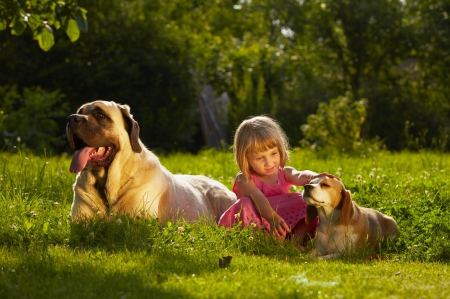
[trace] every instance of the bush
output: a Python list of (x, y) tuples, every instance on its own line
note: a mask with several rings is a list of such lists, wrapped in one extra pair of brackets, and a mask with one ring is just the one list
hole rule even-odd
[(68, 103), (62, 103), (64, 96), (60, 91), (47, 92), (39, 87), (33, 89), (25, 88), (22, 96), (17, 90), (17, 85), (10, 88), (4, 87), (0, 87), (0, 110), (1, 114), (0, 127), (1, 132), (0, 143), (1, 149), (7, 149), (16, 146), (25, 147), (40, 153), (46, 149), (48, 151), (54, 151), (65, 144), (65, 138), (59, 127), (58, 122), (67, 117), (69, 109)]
[(324, 103), (320, 103), (316, 114), (309, 115), (307, 118), (307, 124), (301, 126), (305, 139), (304, 143), (308, 143), (314, 147), (322, 147), (326, 148), (331, 147), (336, 149), (354, 151), (357, 147), (360, 140), (360, 135), (361, 127), (365, 120), (366, 116), (367, 100), (365, 99), (353, 102), (351, 96), (341, 96), (335, 99), (331, 100), (329, 104)]

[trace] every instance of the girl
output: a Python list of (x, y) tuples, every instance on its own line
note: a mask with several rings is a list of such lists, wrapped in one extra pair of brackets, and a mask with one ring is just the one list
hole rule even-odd
[(290, 193), (291, 185), (303, 186), (314, 178), (321, 176), (333, 176), (326, 173), (319, 174), (308, 170), (300, 171), (285, 165), (288, 160), (288, 153), (289, 145), (285, 133), (274, 119), (266, 116), (256, 116), (242, 122), (235, 133), (234, 142), (234, 153), (236, 162), (240, 170), (236, 177), (233, 189), (239, 200), (223, 214), (219, 221), (219, 226), (231, 227), (241, 220), (244, 227), (254, 224), (261, 229), (265, 229), (282, 242), (289, 233), (294, 239), (294, 245), (299, 246), (303, 243), (308, 235), (314, 235), (318, 222), (318, 218), (309, 225), (305, 224), (306, 205), (300, 193)]

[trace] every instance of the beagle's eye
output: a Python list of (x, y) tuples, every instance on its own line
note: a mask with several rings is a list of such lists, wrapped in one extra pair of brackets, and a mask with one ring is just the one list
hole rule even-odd
[(322, 187), (326, 187), (326, 188), (331, 186), (325, 183), (324, 184), (323, 182)]

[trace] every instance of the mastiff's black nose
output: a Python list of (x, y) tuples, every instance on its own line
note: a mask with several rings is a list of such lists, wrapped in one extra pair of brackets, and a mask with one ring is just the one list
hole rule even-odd
[(81, 115), (77, 114), (73, 114), (69, 116), (67, 120), (69, 124), (77, 124), (84, 118)]

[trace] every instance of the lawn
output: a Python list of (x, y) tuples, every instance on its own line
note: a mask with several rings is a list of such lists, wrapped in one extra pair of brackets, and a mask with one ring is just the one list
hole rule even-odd
[[(356, 256), (347, 256), (340, 260), (330, 261), (309, 259), (308, 252), (299, 252), (288, 242), (280, 243), (261, 233), (254, 233), (249, 230), (229, 230), (208, 225), (180, 223), (159, 224), (155, 219), (134, 220), (124, 216), (115, 216), (108, 220), (94, 220), (84, 225), (71, 224), (69, 215), (74, 177), (68, 170), (70, 157), (38, 157), (22, 153), (0, 154), (0, 298), (297, 298), (450, 298), (450, 266), (450, 216), (449, 208), (450, 200), (450, 155), (426, 151), (414, 153), (366, 150), (354, 155), (340, 154), (334, 155), (297, 149), (292, 154), (289, 164), (300, 170), (305, 169), (328, 172), (340, 177), (358, 204), (377, 209), (395, 218), (400, 226), (401, 238), (381, 249), (382, 260), (369, 260)], [(160, 157), (161, 163), (174, 173), (204, 174), (222, 182), (230, 188), (237, 170), (230, 152), (207, 150), (195, 155), (178, 153)], [(232, 256), (230, 264), (219, 268), (219, 258)]]

